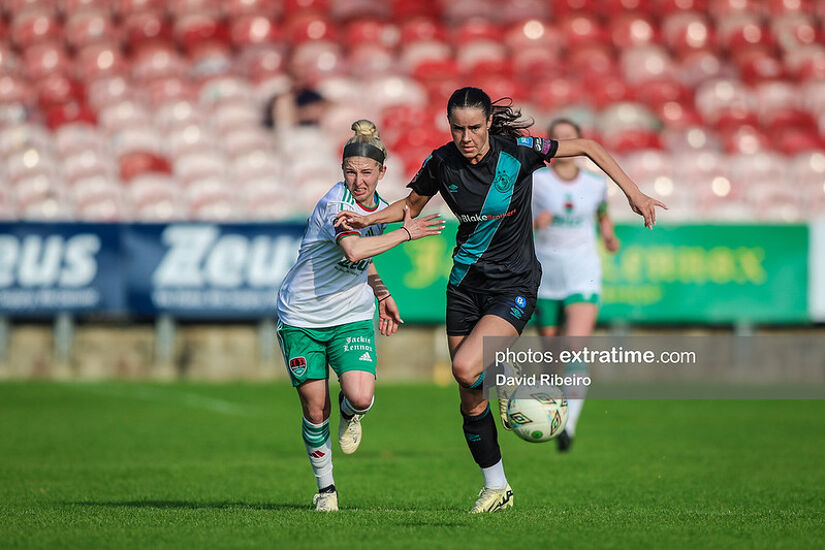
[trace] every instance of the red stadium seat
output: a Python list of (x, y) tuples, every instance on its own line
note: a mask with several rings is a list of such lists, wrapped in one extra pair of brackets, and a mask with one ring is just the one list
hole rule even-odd
[(698, 51), (688, 54), (678, 61), (674, 68), (674, 77), (687, 86), (693, 88), (698, 86), (707, 81), (722, 78), (735, 76), (734, 70), (730, 65), (715, 54), (707, 51)]
[(187, 73), (188, 66), (184, 59), (175, 51), (158, 44), (141, 48), (133, 60), (132, 65), (132, 77), (139, 82), (146, 82), (157, 78), (174, 77)]
[(460, 71), (466, 74), (484, 74), (479, 69), (479, 64), (500, 62), (506, 69), (510, 69), (504, 63), (507, 57), (508, 53), (506, 49), (501, 43), (488, 40), (474, 40), (458, 45), (456, 52), (456, 60)]
[(167, 3), (167, 0), (116, 0), (116, 10), (122, 19), (134, 14), (152, 12), (160, 13), (165, 11)]
[(719, 47), (724, 51), (739, 53), (743, 49), (760, 46), (769, 47), (773, 45), (773, 38), (763, 25), (759, 16), (744, 13), (726, 17), (717, 23), (717, 39)]
[(540, 108), (545, 111), (555, 111), (572, 104), (578, 103), (581, 99), (581, 95), (582, 85), (575, 79), (551, 79), (548, 81), (538, 81), (530, 90), (530, 100)]
[(27, 103), (33, 103), (32, 90), (30, 86), (23, 80), (10, 75), (0, 76), (0, 105), (22, 104)]
[(825, 79), (825, 46), (818, 44), (801, 47), (786, 53), (785, 58), (785, 65), (790, 76), (796, 79), (808, 81), (821, 80)]
[(753, 126), (748, 125), (744, 125), (737, 128), (731, 128), (720, 134), (725, 151), (732, 154), (735, 153), (754, 154), (763, 151), (770, 150), (774, 144), (770, 138), (761, 131)]
[(784, 65), (780, 60), (769, 53), (761, 50), (748, 51), (737, 57), (736, 61), (739, 71), (741, 79), (746, 83), (753, 85), (763, 82), (776, 81), (781, 81), (786, 77)]
[(588, 46), (598, 43), (604, 44), (608, 43), (608, 35), (606, 31), (595, 17), (591, 15), (582, 13), (578, 13), (566, 17), (560, 21), (559, 26), (563, 36), (566, 45), (569, 51), (574, 51), (580, 47)]
[(189, 74), (194, 84), (201, 85), (208, 80), (229, 75), (232, 71), (233, 57), (231, 51), (228, 46), (220, 42), (212, 41), (198, 42), (188, 52), (188, 58), (191, 64)]
[(633, 89), (629, 87), (623, 78), (616, 76), (607, 76), (600, 80), (599, 86), (588, 87), (587, 91), (589, 100), (597, 109), (602, 109), (613, 103), (632, 101), (636, 99), (635, 93)]
[(178, 19), (186, 17), (193, 14), (208, 14), (216, 16), (220, 15), (222, 0), (169, 0), (167, 3), (167, 9), (173, 18)]
[(151, 173), (160, 174), (172, 174), (172, 169), (171, 164), (168, 159), (155, 153), (147, 151), (131, 151), (124, 154), (119, 157), (119, 174), (122, 181), (128, 182), (143, 174)]
[(344, 58), (340, 46), (336, 43), (324, 41), (313, 41), (304, 43), (294, 49), (290, 61), (290, 70), (298, 81), (312, 81), (332, 75), (342, 73), (344, 69)]
[(768, 0), (767, 12), (772, 16), (781, 16), (784, 14), (813, 14), (814, 10), (813, 2), (810, 0)]
[(446, 42), (447, 38), (447, 33), (443, 25), (439, 22), (429, 17), (415, 17), (402, 23), (400, 28), (401, 34), (401, 38), (400, 43), (404, 46), (421, 41), (431, 41)]
[(101, 109), (99, 113), (99, 118), (101, 126), (106, 130), (113, 133), (132, 128), (145, 128), (150, 126), (150, 118), (149, 113), (145, 107), (139, 102), (132, 100), (123, 100), (125, 101), (114, 102)]
[(278, 26), (269, 18), (263, 15), (246, 15), (239, 17), (232, 21), (229, 31), (229, 35), (232, 43), (236, 48), (242, 48), (250, 45), (275, 43), (279, 42), (283, 39), (282, 34)]
[(423, 65), (431, 63), (439, 64), (450, 63), (455, 67), (454, 75), (457, 74), (457, 66), (452, 58), (452, 53), (450, 48), (445, 42), (431, 41), (419, 41), (403, 47), (400, 54), (400, 59), (401, 65), (406, 72), (417, 75), (426, 70), (419, 68)]
[(705, 51), (710, 50), (714, 47), (716, 39), (714, 30), (706, 16), (699, 12), (687, 11), (672, 13), (664, 18), (662, 24), (662, 37), (665, 44), (677, 55), (681, 57), (692, 51)]
[(634, 14), (618, 14), (608, 25), (608, 30), (613, 46), (620, 49), (654, 43), (659, 41), (658, 28), (650, 18), (641, 14), (636, 13)]
[(77, 151), (68, 156), (63, 160), (62, 167), (62, 173), (65, 177), (67, 181), (73, 184), (82, 179), (88, 179), (100, 176), (103, 177), (108, 177), (111, 171), (111, 167), (98, 151), (91, 149)]
[(228, 0), (223, 7), (226, 14), (233, 18), (245, 15), (261, 15), (272, 18), (277, 19), (281, 17), (283, 9), (283, 3), (279, 0)]
[(664, 48), (652, 45), (627, 48), (622, 52), (620, 61), (623, 74), (628, 83), (635, 86), (648, 82), (672, 78), (674, 71), (673, 62)]
[(667, 128), (662, 132), (661, 137), (664, 147), (670, 151), (673, 156), (683, 152), (714, 151), (721, 151), (722, 146), (716, 134), (701, 125), (697, 124), (692, 126)]
[(534, 18), (544, 20), (548, 19), (552, 13), (552, 8), (546, 0), (504, 0), (501, 2), (493, 2), (493, 17), (502, 24), (506, 25)]
[(384, 0), (337, 0), (331, 4), (330, 14), (338, 21), (350, 21), (359, 18), (368, 17), (388, 18), (392, 12), (392, 7)]
[(314, 12), (305, 12), (289, 17), (284, 23), (287, 41), (291, 44), (296, 45), (306, 42), (317, 41), (324, 41), (337, 42), (337, 29), (335, 25), (325, 17)]
[(762, 14), (762, 2), (759, 0), (709, 0), (708, 5), (708, 10), (712, 17), (718, 21), (738, 16), (743, 14), (761, 16)]
[(26, 75), (29, 79), (36, 80), (57, 73), (63, 73), (67, 72), (71, 64), (68, 56), (62, 45), (56, 42), (43, 42), (29, 47), (23, 51), (23, 56)]
[(342, 39), (345, 46), (349, 48), (357, 47), (361, 45), (375, 45), (387, 48), (394, 48), (398, 46), (400, 42), (401, 34), (400, 28), (394, 24), (375, 18), (370, 17), (356, 19), (346, 24)]
[(99, 111), (108, 106), (127, 99), (131, 96), (133, 91), (128, 82), (123, 76), (116, 75), (96, 79), (88, 83), (87, 90), (88, 103)]
[(553, 14), (555, 19), (558, 19), (581, 13), (592, 14), (598, 13), (600, 7), (599, 0), (561, 0), (553, 3)]
[(104, 138), (97, 128), (83, 124), (69, 124), (61, 127), (54, 133), (54, 140), (56, 149), (59, 156), (65, 160), (69, 157), (88, 151), (94, 153), (100, 158), (104, 158), (106, 149)]
[(85, 99), (85, 90), (81, 83), (59, 74), (55, 74), (35, 82), (35, 87), (38, 91), (38, 99), (40, 107), (45, 110), (57, 105), (73, 102), (83, 102)]
[(66, 17), (70, 16), (72, 14), (87, 10), (99, 10), (104, 12), (110, 17), (114, 15), (112, 2), (108, 0), (58, 0), (59, 11)]
[(93, 110), (88, 107), (85, 103), (73, 102), (57, 105), (49, 108), (46, 113), (46, 119), (48, 127), (53, 131), (65, 124), (78, 123), (86, 123), (92, 125), (97, 124), (97, 119)]
[(229, 32), (224, 22), (215, 15), (209, 12), (192, 12), (181, 16), (174, 22), (173, 29), (175, 38), (180, 47), (189, 53), (207, 43), (229, 44)]
[(503, 41), (504, 34), (502, 28), (497, 24), (490, 20), (478, 17), (474, 17), (455, 27), (450, 36), (451, 41), (456, 48), (460, 48), (468, 43), (476, 41), (488, 41), (498, 43)]
[(235, 59), (239, 72), (248, 79), (254, 82), (261, 82), (272, 76), (278, 76), (283, 73), (286, 61), (286, 52), (284, 46), (267, 44), (244, 48)]
[(568, 62), (572, 73), (581, 75), (586, 84), (600, 85), (600, 81), (609, 76), (616, 76), (620, 74), (619, 67), (613, 56), (609, 47), (602, 44), (593, 44), (593, 45), (579, 48), (572, 52), (569, 56)]
[(105, 41), (111, 41), (116, 35), (116, 30), (108, 12), (103, 10), (86, 9), (81, 11), (71, 13), (66, 20), (63, 33), (69, 46), (77, 50), (89, 45)]
[(172, 47), (173, 33), (172, 28), (161, 11), (142, 11), (130, 14), (123, 19), (121, 27), (121, 35), (127, 47), (133, 54), (137, 54), (141, 48), (161, 46)]
[(353, 76), (360, 77), (366, 77), (394, 72), (397, 62), (397, 60), (392, 50), (377, 44), (362, 44), (352, 49), (347, 57), (347, 63)]
[(563, 36), (557, 27), (538, 19), (529, 19), (512, 25), (507, 31), (504, 38), (504, 42), (511, 51), (511, 55), (518, 56), (520, 52), (528, 49), (537, 48), (542, 49), (549, 57), (556, 57), (560, 55), (564, 47)]
[(116, 44), (103, 42), (105, 43), (93, 44), (85, 47), (76, 53), (74, 75), (79, 78), (86, 81), (112, 75), (121, 74), (125, 72), (127, 66), (127, 62), (120, 49)]
[(21, 50), (25, 50), (34, 45), (49, 41), (59, 40), (62, 35), (62, 29), (60, 23), (51, 10), (38, 8), (24, 11), (16, 15), (11, 22), (10, 34), (15, 45)]
[(778, 44), (784, 51), (789, 51), (797, 48), (814, 44), (817, 40), (822, 41), (823, 30), (818, 30), (813, 18), (802, 13), (789, 13), (780, 15), (771, 21), (771, 32), (775, 37)]
[(786, 155), (795, 155), (806, 152), (825, 150), (825, 141), (815, 129), (809, 129), (802, 127), (785, 127), (771, 134), (774, 139), (774, 147)]

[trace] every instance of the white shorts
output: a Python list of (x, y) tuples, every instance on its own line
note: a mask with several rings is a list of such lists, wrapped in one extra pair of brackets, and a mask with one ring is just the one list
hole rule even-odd
[(601, 294), (602, 282), (601, 262), (597, 252), (588, 250), (580, 251), (573, 250), (568, 252), (558, 252), (537, 254), (542, 267), (542, 278), (538, 293), (538, 298), (560, 300), (577, 293), (585, 295), (592, 294)]

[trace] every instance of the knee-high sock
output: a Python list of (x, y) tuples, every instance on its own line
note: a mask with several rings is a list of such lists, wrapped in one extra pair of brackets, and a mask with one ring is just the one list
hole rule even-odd
[(363, 415), (367, 413), (372, 407), (374, 403), (374, 395), (369, 405), (366, 409), (361, 410), (354, 408), (345, 396), (341, 402), (341, 411), (344, 416), (349, 419), (354, 415)]
[(332, 446), (329, 431), (329, 419), (324, 420), (321, 424), (314, 424), (303, 417), (302, 428), (302, 434), (307, 452), (316, 480), (318, 488), (321, 489), (334, 484), (333, 474), (332, 453)]

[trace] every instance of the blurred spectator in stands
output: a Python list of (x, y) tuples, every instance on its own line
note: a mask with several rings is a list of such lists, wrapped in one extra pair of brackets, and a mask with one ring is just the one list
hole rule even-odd
[(266, 104), (263, 123), (267, 127), (273, 129), (283, 129), (295, 126), (319, 126), (327, 107), (327, 102), (320, 93), (311, 88), (301, 88), (294, 91), (274, 96)]

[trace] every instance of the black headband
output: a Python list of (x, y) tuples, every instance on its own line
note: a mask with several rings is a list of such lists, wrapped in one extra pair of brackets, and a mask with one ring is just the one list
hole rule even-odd
[(357, 156), (373, 159), (383, 165), (385, 158), (385, 153), (379, 148), (371, 144), (363, 142), (356, 142), (345, 145), (343, 156), (344, 159)]

